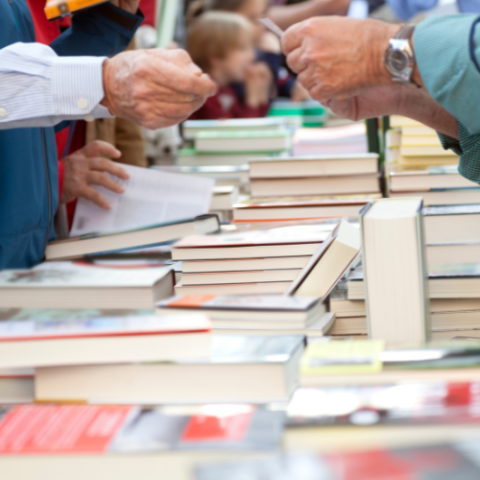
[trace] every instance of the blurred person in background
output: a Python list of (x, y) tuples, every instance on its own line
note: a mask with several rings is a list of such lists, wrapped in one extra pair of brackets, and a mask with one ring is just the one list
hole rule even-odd
[[(427, 11), (436, 7), (440, 3), (439, 0), (386, 0), (388, 4), (398, 18), (404, 21), (408, 21), (421, 12)], [(460, 13), (480, 13), (480, 0), (455, 0)]]
[[(266, 115), (269, 108), (272, 80), (272, 76), (269, 69), (264, 63), (256, 62), (254, 44), (254, 30), (250, 22), (240, 15), (233, 13), (217, 11), (213, 11), (202, 14), (192, 22), (187, 33), (187, 50), (193, 61), (197, 65), (215, 81), (219, 87), (217, 94), (209, 98), (203, 106), (189, 118), (194, 119), (216, 119), (261, 117)], [(231, 86), (235, 83), (242, 83), (244, 87), (244, 99), (239, 96), (236, 89)]]

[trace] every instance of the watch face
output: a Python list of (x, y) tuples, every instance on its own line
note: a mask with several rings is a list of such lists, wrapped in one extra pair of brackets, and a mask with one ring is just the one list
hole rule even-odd
[(399, 73), (403, 71), (408, 68), (409, 64), (409, 60), (407, 56), (404, 51), (398, 50), (391, 50), (389, 56), (389, 63), (392, 70)]

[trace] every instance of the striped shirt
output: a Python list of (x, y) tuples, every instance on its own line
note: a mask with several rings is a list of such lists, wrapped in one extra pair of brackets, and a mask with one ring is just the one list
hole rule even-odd
[(99, 104), (104, 97), (102, 65), (106, 57), (60, 57), (48, 46), (36, 43), (16, 43), (0, 50), (0, 129), (9, 129), (23, 127), (45, 127), (55, 125), (65, 120), (104, 118), (111, 116), (106, 108)]

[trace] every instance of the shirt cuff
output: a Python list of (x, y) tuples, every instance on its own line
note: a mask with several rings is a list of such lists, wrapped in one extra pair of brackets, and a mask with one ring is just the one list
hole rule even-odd
[(52, 88), (54, 112), (54, 116), (69, 117), (80, 117), (90, 115), (104, 97), (103, 78), (103, 74), (102, 65), (107, 57), (55, 57), (52, 64)]

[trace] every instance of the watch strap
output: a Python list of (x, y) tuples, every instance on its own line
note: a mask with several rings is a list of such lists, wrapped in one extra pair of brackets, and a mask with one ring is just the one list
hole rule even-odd
[(403, 39), (410, 40), (410, 39), (413, 35), (415, 29), (415, 25), (404, 25), (397, 33), (394, 38), (399, 39)]

